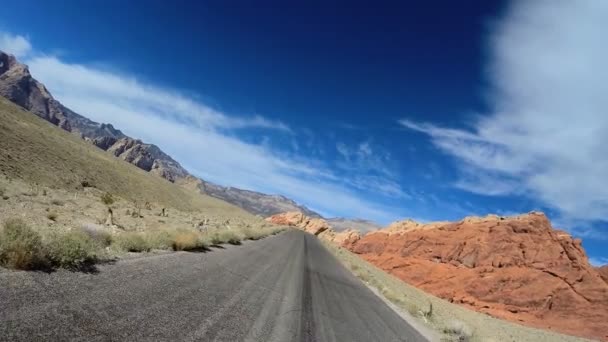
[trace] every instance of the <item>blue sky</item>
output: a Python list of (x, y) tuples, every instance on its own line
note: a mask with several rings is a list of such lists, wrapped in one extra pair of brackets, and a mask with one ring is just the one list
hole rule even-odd
[(450, 6), (448, 2), (389, 2), (385, 4), (321, 2), (297, 6), (281, 2), (166, 2), (72, 1), (52, 2), (16, 1), (4, 4), (0, 19), (0, 47), (19, 56), (60, 101), (80, 113), (100, 122), (110, 122), (130, 135), (157, 144), (195, 174), (217, 183), (288, 196), (327, 216), (361, 217), (384, 223), (407, 217), (425, 221), (459, 219), (467, 215), (512, 214), (542, 209), (557, 226), (579, 236), (596, 264), (608, 262), (606, 219), (608, 215), (608, 190), (603, 179), (608, 175), (606, 93), (608, 49), (600, 44), (608, 22), (608, 7), (600, 1), (543, 1), (533, 2), (468, 1)]

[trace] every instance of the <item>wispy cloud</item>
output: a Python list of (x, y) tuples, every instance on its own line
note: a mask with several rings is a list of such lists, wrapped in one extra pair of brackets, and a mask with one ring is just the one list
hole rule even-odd
[(603, 44), (608, 27), (608, 1), (584, 1), (523, 1), (515, 3), (504, 20), (497, 25), (490, 41), (492, 61), (488, 69), (493, 88), (491, 94), (492, 112), (478, 117), (468, 127), (450, 128), (403, 119), (399, 123), (404, 127), (427, 135), (438, 149), (453, 157), (460, 166), (461, 178), (455, 185), (468, 191), (489, 195), (521, 194), (531, 197), (571, 219), (608, 220), (608, 189), (605, 185), (608, 172), (608, 119), (608, 98), (606, 94), (608, 75), (608, 45)]
[[(49, 56), (33, 49), (29, 41), (25, 40), (28, 49), (6, 49), (12, 52), (20, 51), (28, 56), (25, 60), (34, 76), (46, 85), (56, 98), (75, 111), (99, 122), (110, 122), (127, 134), (158, 145), (193, 173), (207, 180), (222, 184), (271, 193), (283, 194), (323, 213), (333, 216), (358, 216), (384, 222), (397, 218), (399, 214), (397, 210), (369, 200), (357, 192), (360, 188), (356, 185), (364, 175), (356, 172), (351, 175), (338, 174), (324, 161), (305, 157), (278, 148), (267, 139), (261, 143), (251, 143), (239, 138), (239, 131), (254, 128), (289, 136), (289, 140), (295, 139), (293, 130), (284, 123), (256, 115), (248, 117), (231, 115), (211, 107), (176, 90), (145, 83), (125, 73), (104, 70), (90, 65), (68, 63), (55, 56)], [(20, 41), (19, 36), (5, 35), (8, 42)], [(362, 146), (362, 153), (369, 152), (366, 146)]]
[(20, 58), (25, 56), (31, 51), (32, 47), (28, 39), (23, 36), (19, 35), (14, 35), (7, 33), (0, 32), (0, 50), (7, 52), (16, 56)]
[(390, 164), (391, 159), (389, 153), (373, 147), (371, 141), (363, 141), (353, 146), (349, 146), (341, 141), (336, 144), (336, 150), (341, 158), (336, 163), (336, 167), (354, 176), (343, 180), (349, 186), (382, 194), (389, 197), (398, 198), (410, 198), (409, 194), (404, 191), (397, 180), (397, 176)]
[(591, 257), (590, 256), (589, 261), (592, 266), (598, 267), (606, 265), (608, 265), (608, 258), (600, 257)]

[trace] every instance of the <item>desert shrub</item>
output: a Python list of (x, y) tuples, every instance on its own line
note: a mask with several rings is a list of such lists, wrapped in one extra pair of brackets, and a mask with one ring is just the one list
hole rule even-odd
[(101, 202), (105, 204), (106, 205), (110, 205), (114, 203), (115, 201), (113, 195), (107, 192), (100, 196)]
[(48, 236), (48, 240), (45, 247), (48, 259), (54, 266), (72, 269), (77, 269), (89, 264), (93, 263), (97, 260), (100, 248), (100, 245), (98, 244), (85, 233), (81, 231), (68, 231), (66, 232), (56, 232)]
[(168, 249), (172, 248), (173, 237), (175, 233), (171, 231), (165, 230), (154, 230), (152, 231), (147, 231), (144, 233), (144, 238), (147, 242), (149, 249)]
[(200, 235), (195, 232), (191, 231), (185, 231), (181, 232), (177, 232), (173, 235), (172, 240), (172, 249), (176, 251), (191, 250), (203, 248), (207, 245)]
[(47, 190), (45, 189), (43, 189), (42, 194), (42, 196), (47, 196)]
[(51, 204), (57, 206), (63, 206), (64, 204), (64, 202), (60, 200), (56, 199), (52, 199), (54, 200), (51, 200)]
[(235, 231), (230, 229), (223, 230), (217, 231), (211, 234), (211, 244), (218, 244), (227, 243), (236, 245), (240, 244), (243, 239), (243, 236), (239, 234)]
[(111, 232), (104, 228), (103, 226), (94, 224), (85, 224), (81, 227), (81, 231), (98, 244), (102, 246), (109, 246), (112, 242), (112, 236)]
[(55, 212), (50, 212), (48, 213), (47, 213), (46, 217), (50, 220), (52, 221), (56, 221), (58, 217), (58, 214)]
[(23, 269), (34, 269), (46, 265), (46, 259), (44, 255), (44, 248), (40, 234), (28, 226), (20, 219), (13, 219), (6, 222), (0, 232), (0, 264), (10, 268)]
[(456, 338), (457, 341), (465, 342), (470, 341), (473, 336), (473, 332), (466, 324), (461, 321), (456, 320), (448, 321), (443, 330), (443, 332)]
[(120, 249), (129, 252), (147, 252), (151, 250), (151, 247), (148, 239), (142, 233), (130, 232), (126, 232), (116, 236), (114, 239), (114, 245)]
[(255, 230), (251, 228), (246, 228), (241, 231), (243, 236), (243, 239), (248, 240), (257, 240), (262, 238), (270, 233), (260, 229), (261, 230)]

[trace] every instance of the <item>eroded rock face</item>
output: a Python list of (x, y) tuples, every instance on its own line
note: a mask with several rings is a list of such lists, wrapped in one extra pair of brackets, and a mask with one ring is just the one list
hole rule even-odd
[(72, 130), (61, 104), (53, 98), (44, 85), (39, 82), (32, 77), (27, 66), (18, 62), (13, 56), (0, 51), (0, 95), (5, 97), (16, 104), (44, 119), (68, 131)]
[(311, 218), (305, 215), (301, 212), (288, 212), (274, 215), (265, 219), (268, 221), (275, 224), (296, 227), (314, 235), (318, 235), (327, 230), (331, 228), (328, 223), (324, 220), (319, 218)]
[(596, 269), (602, 278), (608, 283), (608, 265), (604, 265), (604, 266), (596, 268)]
[(346, 246), (356, 243), (361, 237), (361, 233), (357, 230), (349, 229), (341, 231), (334, 231), (333, 229), (329, 229), (317, 235), (322, 239), (329, 241), (339, 246)]
[(345, 246), (365, 259), (411, 284), (442, 298), (497, 317), (540, 328), (555, 330), (563, 333), (597, 339), (608, 339), (608, 285), (589, 263), (580, 241), (561, 231), (553, 229), (547, 217), (543, 213), (534, 212), (524, 215), (506, 218), (496, 216), (474, 217), (451, 223), (439, 222), (428, 225), (418, 224), (412, 221), (391, 225), (388, 229), (370, 233)]
[(15, 57), (0, 51), (0, 94), (16, 104), (57, 126), (74, 133), (98, 147), (111, 153), (120, 158), (135, 165), (143, 170), (152, 172), (172, 182), (189, 175), (185, 169), (156, 146), (152, 144), (146, 144), (139, 140), (131, 138), (125, 135), (110, 124), (98, 123), (93, 121), (70, 110), (54, 99), (44, 85), (32, 77), (27, 66), (18, 62)]

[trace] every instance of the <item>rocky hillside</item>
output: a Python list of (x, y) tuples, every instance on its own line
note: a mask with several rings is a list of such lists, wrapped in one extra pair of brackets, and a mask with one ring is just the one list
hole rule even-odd
[(569, 234), (553, 228), (545, 214), (534, 212), (516, 217), (470, 217), (458, 222), (440, 222), (428, 224), (420, 224), (410, 220), (396, 223), (383, 230), (372, 232), (360, 238), (354, 237), (341, 243), (368, 261), (409, 283), (444, 299), (496, 317), (535, 327), (553, 330), (567, 334), (603, 340), (608, 340), (608, 284), (590, 264), (579, 239), (573, 239)]
[(368, 220), (360, 219), (334, 218), (328, 218), (327, 221), (332, 227), (335, 231), (356, 230), (362, 232), (367, 232), (380, 229), (382, 227), (374, 222)]
[[(180, 164), (155, 145), (145, 143), (140, 140), (127, 136), (110, 124), (97, 123), (69, 109), (53, 98), (51, 94), (44, 85), (32, 77), (27, 66), (17, 61), (13, 56), (0, 51), (0, 95), (40, 117), (68, 131), (78, 135), (98, 147), (110, 153), (143, 169), (173, 182), (192, 177)], [(308, 216), (319, 217), (321, 216), (285, 197), (277, 195), (270, 195), (229, 187), (224, 187), (200, 180), (198, 189), (203, 193), (236, 205), (254, 214), (267, 216), (282, 212), (295, 210), (305, 212)]]
[(322, 218), (319, 214), (311, 210), (304, 206), (298, 204), (290, 199), (280, 195), (270, 195), (257, 192), (230, 187), (223, 187), (203, 180), (199, 186), (200, 191), (211, 196), (221, 199), (241, 207), (252, 213), (267, 217), (279, 213), (295, 211), (303, 212), (307, 216), (315, 218)]

